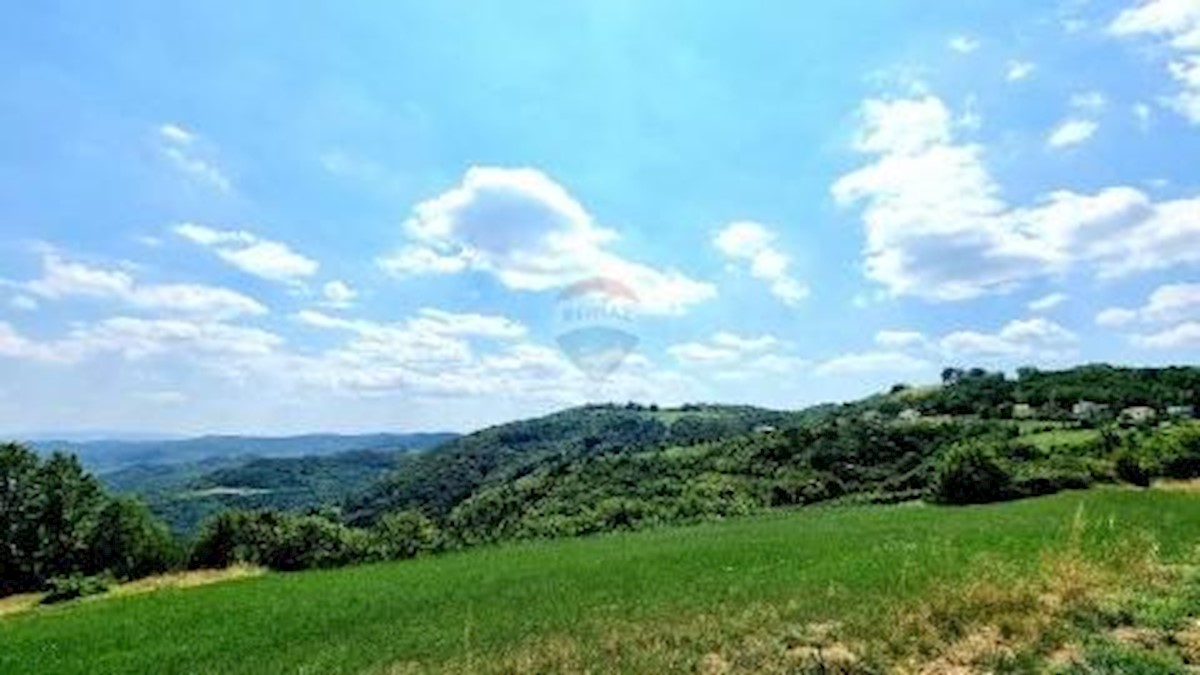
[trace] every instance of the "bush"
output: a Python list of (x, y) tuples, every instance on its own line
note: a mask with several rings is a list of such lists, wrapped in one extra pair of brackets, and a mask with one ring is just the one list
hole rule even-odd
[(1157, 464), (1158, 472), (1170, 478), (1185, 479), (1200, 477), (1200, 424), (1188, 424), (1171, 428), (1151, 436), (1145, 443), (1143, 448), (1148, 459)]
[(384, 559), (399, 559), (410, 558), (435, 548), (439, 534), (436, 525), (418, 510), (405, 510), (385, 515), (371, 528), (370, 535), (373, 552)]
[(88, 576), (75, 574), (67, 576), (51, 578), (47, 583), (46, 588), (47, 592), (41, 601), (42, 604), (53, 604), (93, 595), (97, 595), (108, 591), (112, 584), (112, 579), (105, 575), (98, 575)]
[(1143, 487), (1148, 487), (1151, 483), (1152, 476), (1151, 472), (1136, 454), (1128, 450), (1123, 450), (1116, 456), (1115, 469), (1117, 477), (1124, 482)]
[(1012, 478), (1008, 471), (1000, 464), (993, 446), (985, 441), (973, 440), (952, 446), (936, 461), (930, 488), (930, 493), (934, 501), (950, 504), (984, 503), (1000, 500), (1011, 496)]

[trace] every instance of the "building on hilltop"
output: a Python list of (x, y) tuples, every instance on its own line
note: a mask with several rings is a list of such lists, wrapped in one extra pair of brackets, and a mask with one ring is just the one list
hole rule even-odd
[(1015, 403), (1012, 407), (1011, 415), (1013, 419), (1031, 419), (1036, 417), (1036, 411), (1034, 407), (1027, 403)]
[(1085, 400), (1081, 400), (1073, 405), (1072, 410), (1072, 415), (1079, 420), (1093, 420), (1105, 414), (1108, 409), (1108, 405)]
[(1181, 419), (1191, 419), (1195, 417), (1195, 407), (1191, 405), (1175, 405), (1167, 407), (1166, 412), (1169, 417)]
[(1154, 408), (1147, 406), (1131, 406), (1121, 410), (1120, 419), (1125, 422), (1136, 424), (1149, 422), (1154, 420), (1157, 416), (1157, 412)]

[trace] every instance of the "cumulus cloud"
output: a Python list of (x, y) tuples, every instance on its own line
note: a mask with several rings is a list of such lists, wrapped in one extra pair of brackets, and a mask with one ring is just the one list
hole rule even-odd
[(39, 307), (39, 303), (32, 297), (25, 295), (14, 295), (9, 301), (9, 306), (14, 309), (21, 311), (36, 311)]
[(337, 309), (344, 309), (352, 306), (358, 296), (358, 292), (346, 282), (338, 280), (334, 280), (324, 284), (322, 288), (322, 302), (325, 306)]
[(1130, 339), (1133, 344), (1140, 347), (1152, 349), (1170, 349), (1193, 348), (1200, 346), (1200, 321), (1187, 321), (1161, 331), (1147, 334), (1134, 334)]
[(716, 333), (705, 340), (675, 344), (667, 348), (666, 352), (684, 367), (703, 368), (704, 374), (718, 380), (743, 380), (761, 376), (765, 374), (791, 374), (807, 367), (808, 361), (793, 354), (791, 345), (771, 335), (746, 336), (723, 331)]
[(1048, 311), (1057, 307), (1066, 301), (1069, 296), (1064, 293), (1058, 292), (1054, 292), (1035, 299), (1029, 302), (1027, 306), (1030, 311), (1037, 312)]
[(1125, 325), (1135, 321), (1138, 317), (1138, 313), (1133, 310), (1113, 307), (1104, 309), (1098, 313), (1095, 319), (1096, 324), (1103, 327), (1117, 327)]
[(948, 48), (960, 54), (968, 54), (977, 50), (980, 46), (980, 41), (965, 35), (959, 35), (951, 38), (947, 43)]
[(1122, 38), (1147, 37), (1158, 40), (1165, 45), (1170, 56), (1166, 69), (1178, 86), (1178, 91), (1169, 101), (1170, 106), (1194, 124), (1200, 124), (1200, 4), (1192, 0), (1143, 0), (1134, 6), (1125, 9), (1109, 24), (1108, 29), (1111, 34)]
[(1110, 328), (1120, 328), (1138, 325), (1151, 332), (1136, 333), (1129, 336), (1131, 342), (1139, 347), (1165, 349), (1200, 346), (1200, 283), (1174, 283), (1161, 285), (1152, 292), (1142, 306), (1134, 308), (1110, 307), (1098, 313), (1095, 320), (1098, 325)]
[(64, 337), (55, 340), (39, 342), (21, 335), (8, 324), (0, 323), (0, 356), (55, 363), (72, 364), (96, 356), (115, 355), (128, 360), (137, 360), (164, 354), (191, 354), (223, 358), (268, 355), (283, 344), (283, 338), (264, 330), (216, 321), (183, 319), (149, 319), (133, 317), (113, 317), (95, 323), (77, 325)]
[(139, 283), (125, 270), (104, 268), (65, 259), (55, 252), (45, 252), (42, 258), (42, 277), (20, 284), (28, 292), (44, 299), (57, 299), (78, 297), (119, 302), (134, 308), (151, 312), (222, 319), (245, 315), (259, 315), (267, 313), (267, 308), (257, 301), (239, 292), (224, 288), (197, 284), (155, 284)]
[(1036, 65), (1032, 62), (1028, 61), (1013, 60), (1008, 63), (1006, 74), (1006, 79), (1010, 82), (1015, 82), (1022, 81), (1030, 77), (1036, 69)]
[(1073, 118), (1064, 121), (1051, 132), (1046, 141), (1051, 148), (1064, 148), (1080, 144), (1090, 139), (1095, 133), (1099, 127), (1098, 123), (1091, 120), (1077, 118)]
[(233, 184), (216, 163), (209, 158), (198, 147), (197, 134), (179, 125), (170, 123), (161, 125), (158, 129), (159, 151), (177, 170), (195, 180), (208, 185), (222, 192), (230, 192)]
[(789, 274), (790, 258), (779, 250), (776, 244), (776, 235), (764, 225), (748, 221), (732, 222), (720, 230), (714, 238), (714, 244), (724, 255), (733, 260), (747, 264), (751, 275), (767, 283), (772, 294), (787, 305), (795, 305), (809, 295), (808, 287)]
[(884, 330), (876, 333), (874, 340), (878, 346), (888, 349), (896, 349), (901, 350), (905, 349), (920, 348), (927, 345), (927, 339), (921, 332), (908, 330)]
[(867, 351), (840, 355), (816, 364), (814, 371), (817, 375), (825, 376), (898, 373), (910, 373), (930, 369), (933, 365), (927, 361), (902, 352), (888, 351)]
[(839, 178), (832, 187), (833, 198), (842, 206), (861, 205), (865, 237), (865, 274), (893, 295), (912, 295), (946, 302), (1011, 290), (1032, 279), (1063, 274), (1077, 266), (1088, 266), (1099, 276), (1112, 277), (1200, 260), (1200, 197), (1155, 203), (1143, 192), (1127, 186), (1108, 187), (1090, 195), (1064, 190), (1053, 191), (1028, 206), (1012, 206), (1001, 199), (999, 187), (984, 164), (982, 147), (954, 140), (953, 116), (941, 100), (931, 94), (913, 98), (867, 100), (862, 109), (862, 126), (855, 139), (855, 149), (874, 158), (869, 164)]
[(941, 338), (938, 345), (948, 357), (1021, 357), (1062, 358), (1074, 354), (1078, 341), (1078, 335), (1045, 317), (1011, 321), (994, 334), (970, 330), (953, 332)]
[(620, 280), (638, 295), (637, 310), (652, 313), (681, 313), (694, 304), (716, 297), (715, 287), (672, 270), (661, 270), (621, 257), (608, 249), (618, 240), (614, 231), (600, 227), (578, 201), (550, 177), (534, 169), (472, 167), (459, 186), (417, 205), (403, 227), (410, 241), (395, 254), (379, 260), (381, 267), (394, 275), (441, 273), (454, 273), (469, 269), (491, 274), (510, 289), (536, 291), (559, 288), (589, 277), (609, 277)]
[(295, 284), (316, 273), (319, 267), (317, 262), (292, 250), (287, 244), (262, 238), (244, 230), (221, 230), (193, 223), (181, 223), (172, 229), (180, 237), (210, 249), (225, 261), (246, 273), (272, 281)]
[(718, 332), (706, 341), (681, 343), (668, 347), (667, 352), (680, 362), (690, 363), (735, 362), (743, 360), (749, 356), (774, 350), (783, 345), (775, 336), (765, 335), (754, 337), (742, 336), (728, 332)]

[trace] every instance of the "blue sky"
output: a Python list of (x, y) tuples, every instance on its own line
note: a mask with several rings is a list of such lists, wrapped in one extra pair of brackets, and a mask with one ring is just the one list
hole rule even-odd
[[(1147, 364), (1191, 362), (1200, 343), (1200, 173), (1200, 0), (1019, 2), (655, 3), (652, 2), (368, 3), (298, 9), (278, 3), (29, 3), (8, 10), (0, 39), (0, 430), (147, 430), (185, 433), (384, 429), (466, 429), (593, 400), (724, 401), (790, 407), (854, 397), (897, 382), (935, 381), (943, 365), (1054, 367), (1089, 361)], [(558, 348), (562, 307), (577, 282), (595, 277), (628, 289), (617, 327), (638, 341), (603, 378)]]

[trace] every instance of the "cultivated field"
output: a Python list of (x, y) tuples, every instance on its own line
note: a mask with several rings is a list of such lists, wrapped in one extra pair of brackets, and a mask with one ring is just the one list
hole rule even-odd
[[(428, 559), (318, 572), (275, 574), (214, 585), (76, 603), (0, 618), (0, 673), (333, 673), (459, 671), (783, 672), (839, 659), (855, 667), (948, 659), (961, 641), (988, 635), (994, 654), (969, 654), (962, 659), (1006, 659), (1018, 668), (1022, 659), (1133, 659), (1121, 644), (1075, 633), (1069, 622), (1051, 626), (1038, 623), (1083, 599), (1097, 607), (1120, 600), (1121, 579), (1139, 579), (1139, 594), (1169, 580), (1176, 624), (1193, 611), (1179, 583), (1187, 569), (1158, 564), (1188, 560), (1200, 538), (1200, 496), (1190, 492), (1101, 489), (1004, 504), (950, 508), (917, 505), (815, 509), (692, 527), (480, 549)], [(1020, 630), (1034, 630), (1063, 644), (1020, 642)], [(1040, 606), (1056, 593), (1053, 607)]]

